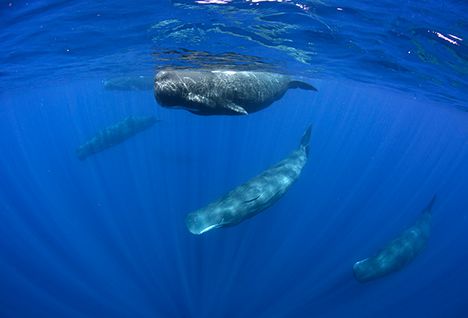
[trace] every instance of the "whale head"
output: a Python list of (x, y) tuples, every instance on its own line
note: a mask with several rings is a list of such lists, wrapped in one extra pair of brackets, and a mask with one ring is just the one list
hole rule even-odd
[(184, 84), (184, 80), (174, 71), (161, 71), (156, 74), (154, 82), (154, 91), (155, 97), (157, 101), (161, 106), (166, 107), (183, 106), (186, 102), (186, 97), (188, 93), (187, 88)]
[[(202, 71), (180, 70), (162, 70), (157, 73), (154, 80), (154, 95), (159, 105), (167, 108), (184, 109), (195, 114), (204, 115), (212, 114), (213, 110), (216, 106), (215, 97), (216, 91), (211, 89), (210, 81), (214, 73)], [(230, 113), (222, 108), (220, 111)]]
[(223, 218), (209, 213), (204, 213), (203, 209), (192, 213), (189, 213), (186, 217), (185, 222), (188, 229), (191, 233), (196, 235), (200, 235), (213, 229), (218, 228), (223, 226)]
[(370, 281), (388, 274), (401, 268), (401, 264), (395, 262), (394, 255), (390, 253), (385, 253), (385, 249), (378, 254), (372, 257), (366, 258), (362, 260), (356, 262), (353, 266), (353, 273), (355, 278), (361, 283)]
[(209, 100), (201, 94), (200, 90), (203, 86), (200, 82), (199, 75), (189, 71), (175, 70), (164, 70), (157, 73), (154, 82), (154, 94), (157, 101), (161, 106), (171, 108), (180, 108), (192, 111), (197, 111), (202, 108), (206, 107), (205, 103)]
[(185, 219), (185, 223), (188, 229), (192, 234), (199, 235), (222, 226), (222, 221), (218, 218), (214, 218), (207, 215), (202, 214), (194, 212), (187, 215)]
[(357, 261), (353, 266), (353, 273), (355, 278), (360, 282), (366, 282), (373, 279), (375, 274), (375, 269), (372, 268), (371, 261), (368, 259), (362, 259), (364, 260)]

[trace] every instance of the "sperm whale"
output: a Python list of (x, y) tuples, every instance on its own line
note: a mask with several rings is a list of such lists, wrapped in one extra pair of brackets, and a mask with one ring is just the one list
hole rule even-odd
[(186, 216), (186, 226), (191, 233), (197, 235), (207, 232), (213, 229), (235, 225), (247, 219), (252, 217), (271, 206), (284, 195), (291, 186), (299, 177), (307, 161), (311, 128), (310, 126), (305, 132), (301, 140), (299, 147), (295, 150), (287, 157), (272, 167), (264, 171), (252, 179), (229, 192), (221, 198), (194, 212), (190, 213)]
[(153, 116), (142, 117), (130, 116), (111, 126), (105, 128), (100, 131), (93, 137), (81, 145), (76, 150), (76, 154), (79, 159), (83, 160), (92, 155), (100, 152), (117, 145), (137, 134), (149, 128), (159, 121)]
[(264, 109), (283, 96), (288, 89), (299, 88), (312, 91), (316, 91), (315, 87), (303, 81), (293, 80), (290, 76), (282, 74), (269, 72), (224, 70), (184, 69), (186, 70), (163, 70), (157, 73), (154, 82), (154, 92), (157, 102), (164, 107), (185, 109), (197, 115), (246, 115)]
[(353, 267), (354, 276), (360, 282), (366, 282), (372, 280), (399, 270), (412, 261), (425, 247), (429, 237), (432, 215), (432, 208), (437, 196), (434, 196), (426, 208), (422, 212), (415, 224), (404, 231), (374, 255), (368, 258), (356, 262)]

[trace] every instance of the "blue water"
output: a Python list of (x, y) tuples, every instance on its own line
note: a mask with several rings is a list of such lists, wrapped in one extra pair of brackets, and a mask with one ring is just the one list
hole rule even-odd
[[(389, 2), (349, 1), (345, 3), (302, 1), (267, 2), (226, 0), (210, 5), (189, 1), (98, 2), (1, 2), (0, 7), (0, 300), (0, 317), (468, 317), (468, 202), (467, 5), (464, 1)], [(151, 91), (105, 91), (103, 81), (116, 76), (154, 75), (154, 71), (167, 65), (248, 68), (276, 70), (307, 78), (319, 92), (291, 90), (269, 108), (247, 116), (199, 116), (158, 106)], [(300, 178), (276, 205), (237, 226), (214, 230), (196, 237), (185, 228), (185, 215), (205, 205), (279, 161), (296, 148), (303, 132), (311, 122), (313, 127), (309, 160)], [(412, 224), (435, 193), (438, 198), (433, 210), (432, 230), (426, 249), (401, 271), (363, 285), (355, 281), (351, 265), (373, 253)], [(131, 116), (154, 115), (162, 121), (125, 142), (80, 162), (74, 150), (100, 130)]]

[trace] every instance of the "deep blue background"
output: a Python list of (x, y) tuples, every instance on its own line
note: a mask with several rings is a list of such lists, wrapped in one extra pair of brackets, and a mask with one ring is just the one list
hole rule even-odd
[[(411, 99), (393, 92), (344, 82), (318, 82), (319, 93), (291, 91), (269, 109), (247, 117), (198, 117), (183, 111), (171, 111), (156, 106), (151, 92), (107, 92), (97, 83), (89, 82), (2, 95), (3, 106), (0, 114), (1, 174), (0, 271), (1, 275), (0, 308), (3, 317), (41, 316), (70, 317), (90, 316), (135, 317), (334, 317), (352, 316), (369, 317), (461, 317), (466, 313), (467, 251), (466, 183), (468, 179), (467, 147), (468, 121), (465, 113), (447, 107)], [(235, 227), (213, 231), (201, 236), (193, 236), (186, 230), (183, 220), (187, 213), (206, 204), (281, 159), (296, 147), (305, 128), (311, 121), (314, 125), (310, 159), (300, 179), (274, 207)], [(412, 223), (434, 193), (439, 197), (434, 209), (433, 230), (427, 250), (401, 272), (362, 286), (352, 276), (352, 263), (373, 252)], [(138, 115), (155, 114), (164, 121), (129, 141), (81, 162), (75, 157), (74, 148), (97, 130), (131, 114)]]
[[(435, 92), (414, 93), (420, 82), (401, 81), (378, 68), (363, 68), (362, 64), (348, 64), (364, 82), (373, 77), (398, 90), (346, 80), (331, 57), (321, 56), (326, 75), (315, 69), (320, 79), (311, 79), (319, 92), (288, 91), (282, 99), (260, 113), (239, 117), (202, 117), (157, 106), (151, 91), (104, 91), (101, 81), (106, 73), (113, 74), (115, 65), (126, 71), (133, 59), (139, 72), (146, 65), (150, 75), (158, 64), (151, 60), (152, 34), (113, 41), (114, 32), (104, 41), (102, 35), (113, 27), (120, 35), (124, 16), (133, 30), (145, 29), (160, 16), (191, 19), (180, 14), (182, 9), (166, 4), (152, 11), (123, 3), (105, 4), (112, 16), (106, 28), (89, 22), (96, 16), (62, 1), (45, 9), (26, 14), (20, 10), (8, 16), (11, 28), (2, 30), (2, 52), (11, 52), (2, 58), (0, 108), (0, 317), (467, 317), (468, 253), (468, 116), (459, 107), (467, 97), (460, 94), (464, 86), (439, 86), (440, 90), (457, 98), (457, 105), (428, 98)], [(195, 237), (185, 229), (184, 215), (201, 207), (279, 161), (295, 148), (308, 124), (313, 123), (310, 158), (299, 180), (275, 206), (238, 226), (213, 231)], [(368, 256), (413, 223), (434, 193), (439, 197), (434, 207), (433, 228), (426, 250), (403, 271), (367, 284), (358, 284), (351, 275), (353, 262)], [(156, 115), (162, 122), (120, 145), (79, 162), (74, 149), (99, 130), (130, 115)], [(63, 51), (69, 43), (55, 44), (48, 39), (72, 25), (87, 30), (88, 24), (101, 31), (73, 42), (84, 49), (72, 58)], [(51, 22), (47, 36), (36, 34), (37, 19)], [(435, 65), (414, 64), (420, 72), (437, 66), (445, 79), (452, 70)], [(371, 5), (361, 1), (355, 5), (372, 17)], [(444, 51), (449, 62), (452, 52)], [(307, 68), (292, 65), (291, 70)]]

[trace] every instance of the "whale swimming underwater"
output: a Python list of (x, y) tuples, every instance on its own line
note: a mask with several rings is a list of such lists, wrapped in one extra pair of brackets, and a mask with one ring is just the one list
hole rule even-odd
[(373, 256), (362, 260), (355, 263), (353, 267), (354, 277), (360, 282), (366, 282), (399, 270), (409, 263), (425, 248), (430, 232), (430, 228), (432, 216), (432, 207), (437, 196), (434, 196), (426, 208), (422, 212), (415, 224), (407, 229), (385, 247)]
[(151, 127), (156, 123), (160, 121), (153, 116), (142, 117), (130, 116), (111, 126), (105, 128), (100, 131), (93, 137), (81, 145), (76, 150), (76, 155), (80, 160), (84, 160), (88, 157), (95, 154), (122, 143), (133, 136)]
[(301, 140), (299, 147), (286, 158), (260, 174), (229, 192), (218, 200), (211, 203), (205, 207), (191, 213), (186, 216), (186, 225), (188, 229), (192, 234), (199, 235), (216, 228), (225, 227), (235, 225), (255, 215), (271, 206), (279, 199), (283, 196), (290, 187), (298, 178), (307, 161), (311, 127), (309, 127), (304, 134)]
[(288, 89), (295, 88), (316, 91), (313, 86), (305, 82), (292, 80), (289, 76), (277, 73), (250, 71), (187, 69), (185, 70), (162, 70), (156, 74), (154, 82), (154, 93), (157, 101), (162, 107), (182, 108), (198, 115), (246, 115), (264, 109), (283, 96)]

